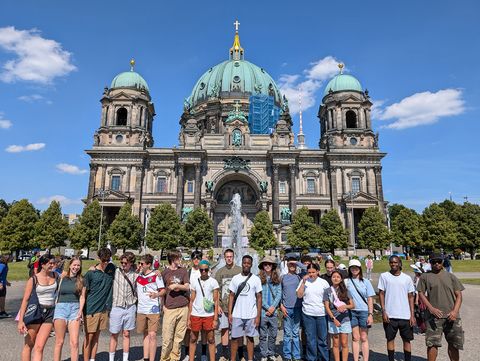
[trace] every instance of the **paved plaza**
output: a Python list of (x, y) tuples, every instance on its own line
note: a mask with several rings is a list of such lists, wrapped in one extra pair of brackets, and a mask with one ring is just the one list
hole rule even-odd
[[(465, 334), (465, 349), (461, 354), (461, 360), (470, 361), (480, 361), (480, 355), (478, 349), (480, 342), (480, 325), (478, 309), (480, 302), (480, 286), (466, 285), (466, 289), (463, 294), (464, 300), (461, 312)], [(0, 338), (1, 342), (0, 361), (19, 360), (24, 337), (19, 335), (16, 328), (16, 322), (12, 319), (0, 319)], [(370, 334), (371, 361), (387, 361), (386, 350), (382, 324), (375, 324), (372, 328)], [(25, 282), (14, 282), (8, 290), (7, 301), (7, 312), (13, 315), (18, 311), (25, 284)], [(413, 342), (412, 357), (414, 361), (426, 360), (426, 348), (424, 342), (424, 336), (416, 335)], [(132, 338), (132, 346), (130, 354), (130, 360), (140, 360), (143, 356), (141, 344), (142, 338), (134, 333)], [(97, 361), (108, 361), (108, 332), (103, 332), (101, 337)], [(44, 361), (49, 361), (53, 359), (53, 351), (54, 339), (50, 338), (46, 346)], [(439, 352), (439, 361), (448, 360), (446, 347), (442, 347)], [(67, 340), (63, 353), (63, 360), (69, 360), (69, 349)], [(465, 274), (457, 274), (458, 278), (476, 277), (480, 275), (467, 273)], [(403, 355), (397, 352), (396, 359), (403, 360)], [(402, 349), (399, 337), (397, 343), (397, 350)], [(277, 341), (282, 343), (282, 333), (280, 332)], [(117, 351), (117, 357), (121, 360), (121, 352)], [(161, 336), (159, 331), (159, 346), (161, 343)], [(159, 360), (160, 348), (156, 353)], [(374, 285), (376, 286), (377, 275), (374, 280)], [(279, 346), (277, 352), (280, 353), (281, 347)]]

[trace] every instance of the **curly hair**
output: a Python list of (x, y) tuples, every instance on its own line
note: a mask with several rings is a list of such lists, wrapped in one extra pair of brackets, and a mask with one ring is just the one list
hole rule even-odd
[[(270, 279), (271, 283), (275, 285), (280, 284), (281, 281), (280, 278), (279, 274), (276, 269), (273, 269), (271, 273)], [(259, 273), (259, 275), (262, 285), (267, 283), (267, 276), (268, 278), (266, 271), (263, 269), (261, 269)]]

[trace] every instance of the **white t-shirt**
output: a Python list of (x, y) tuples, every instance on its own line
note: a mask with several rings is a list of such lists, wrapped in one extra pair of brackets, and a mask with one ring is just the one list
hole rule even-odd
[(200, 278), (201, 274), (199, 269), (195, 269), (193, 267), (190, 271), (190, 285), (194, 284), (192, 283), (197, 283), (196, 279)]
[(136, 280), (138, 299), (137, 313), (144, 314), (160, 314), (160, 298), (150, 298), (150, 292), (156, 292), (160, 289), (165, 288), (165, 286), (162, 277), (157, 275), (155, 271), (153, 271), (145, 275), (140, 274)]
[(195, 291), (195, 299), (192, 306), (192, 310), (191, 315), (199, 317), (207, 317), (214, 316), (214, 311), (208, 313), (204, 310), (203, 303), (204, 298), (202, 292), (199, 282), (200, 281), (202, 287), (207, 300), (214, 301), (213, 296), (214, 290), (219, 289), (219, 285), (215, 278), (210, 277), (204, 281), (198, 278), (190, 284), (191, 290)]
[[(325, 280), (319, 277), (313, 282), (309, 279), (305, 282), (305, 288), (302, 305), (302, 312), (307, 315), (312, 316), (325, 316), (325, 309), (323, 301), (324, 297), (324, 291), (330, 287), (329, 283)], [(299, 289), (303, 281), (302, 279), (297, 287), (297, 291)]]
[(385, 310), (389, 318), (409, 320), (410, 318), (410, 311), (408, 295), (410, 293), (414, 293), (415, 291), (414, 285), (412, 279), (407, 275), (402, 272), (397, 276), (392, 275), (390, 272), (385, 272), (380, 275), (378, 286), (378, 289), (384, 291), (385, 295)]
[[(249, 319), (257, 318), (256, 294), (262, 292), (262, 286), (260, 278), (256, 275), (252, 274), (250, 278), (240, 294), (237, 298), (235, 306), (232, 313), (232, 317), (236, 318)], [(241, 274), (236, 274), (232, 279), (229, 286), (229, 290), (235, 294), (240, 284), (248, 277)]]

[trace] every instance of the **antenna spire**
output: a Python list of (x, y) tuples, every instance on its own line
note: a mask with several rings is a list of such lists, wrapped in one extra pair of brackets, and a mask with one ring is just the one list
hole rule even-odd
[(303, 121), (302, 100), (302, 91), (301, 86), (298, 90), (299, 94), (299, 132), (297, 136), (298, 148), (301, 149), (306, 149), (305, 141), (305, 137), (303, 131)]

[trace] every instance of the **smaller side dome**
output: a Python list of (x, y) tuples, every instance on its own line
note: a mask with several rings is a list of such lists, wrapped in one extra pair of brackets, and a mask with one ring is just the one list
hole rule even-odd
[(347, 91), (351, 91), (364, 92), (360, 83), (356, 78), (351, 75), (345, 74), (338, 74), (330, 80), (325, 88), (323, 96), (329, 95), (330, 89), (332, 92)]
[(112, 80), (110, 88), (112, 89), (119, 88), (134, 88), (140, 90), (144, 90), (149, 93), (149, 88), (146, 81), (141, 75), (134, 71), (135, 61), (133, 58), (130, 62), (131, 67), (130, 71), (120, 73)]

